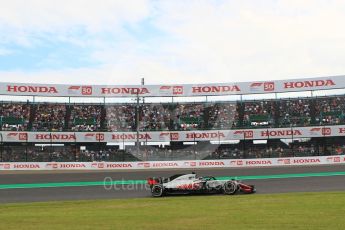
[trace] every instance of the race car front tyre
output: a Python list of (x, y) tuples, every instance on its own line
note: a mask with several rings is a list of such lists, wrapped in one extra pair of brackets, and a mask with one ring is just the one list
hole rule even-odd
[(162, 197), (164, 193), (164, 189), (162, 185), (158, 184), (157, 184), (153, 186), (151, 190), (152, 196), (155, 197)]
[(227, 195), (233, 195), (237, 192), (238, 188), (238, 186), (235, 182), (231, 181), (227, 181), (223, 186), (223, 193)]
[(252, 189), (252, 193), (256, 193), (256, 190), (254, 185), (250, 185)]

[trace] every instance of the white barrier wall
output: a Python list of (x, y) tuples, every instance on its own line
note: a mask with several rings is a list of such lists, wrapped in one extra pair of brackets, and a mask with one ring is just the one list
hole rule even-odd
[(242, 168), (259, 167), (282, 166), (300, 166), (315, 165), (338, 164), (345, 164), (345, 155), (340, 155), (336, 156), (324, 156), (306, 157), (284, 158), (245, 159), (210, 160), (179, 161), (162, 161), (140, 162), (0, 162), (0, 171), (9, 170), (96, 170), (117, 169), (121, 170), (142, 169), (177, 169), (210, 168)]
[[(345, 125), (339, 125), (337, 126), (326, 126), (304, 127), (282, 128), (256, 129), (234, 130), (209, 130), (187, 131), (166, 131), (144, 132), (139, 133), (139, 140), (142, 142), (158, 142), (181, 141), (186, 141), (190, 142), (197, 141), (218, 141), (235, 140), (282, 139), (289, 139), (336, 136), (345, 136)], [(58, 143), (90, 142), (108, 142), (112, 143), (117, 142), (135, 142), (137, 139), (137, 134), (134, 132), (51, 132), (4, 132), (0, 132), (0, 142), (15, 142)]]
[(134, 97), (138, 96), (153, 97), (162, 97), (171, 96), (176, 97), (181, 96), (185, 97), (198, 96), (215, 96), (234, 95), (253, 94), (272, 93), (295, 92), (318, 90), (340, 89), (345, 88), (345, 76), (330, 76), (330, 77), (294, 79), (271, 81), (264, 81), (229, 83), (189, 84), (161, 85), (76, 85), (52, 84), (9, 83), (0, 83), (0, 95), (34, 96), (55, 97)]

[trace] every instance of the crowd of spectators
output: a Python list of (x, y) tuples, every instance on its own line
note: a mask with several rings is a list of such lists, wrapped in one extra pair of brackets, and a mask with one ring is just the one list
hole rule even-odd
[(28, 104), (12, 103), (2, 103), (0, 107), (1, 128), (5, 131), (18, 131), (27, 130), (29, 122), (30, 114), (30, 107)]
[(127, 151), (130, 152), (137, 158), (144, 161), (162, 161), (185, 160), (193, 160), (197, 159), (199, 160), (210, 154), (212, 152), (208, 149), (203, 149), (195, 148), (192, 146), (184, 146), (184, 148), (177, 148), (175, 149), (170, 146), (141, 146), (139, 155), (138, 156), (137, 149), (135, 146), (131, 146), (127, 148)]
[(106, 108), (106, 116), (107, 128), (108, 130), (113, 132), (120, 131), (135, 131), (136, 125), (135, 127), (136, 121), (136, 109), (134, 105), (128, 104), (122, 104), (120, 105), (107, 105)]
[(173, 112), (173, 130), (187, 130), (198, 129), (202, 129), (205, 127), (204, 116), (205, 108), (207, 106), (203, 103), (192, 103), (190, 104), (178, 104), (174, 107)]
[(139, 119), (139, 130), (145, 131), (148, 130), (156, 131), (163, 130), (168, 130), (169, 128), (169, 123), (172, 118), (171, 111), (168, 106), (165, 106), (161, 104), (146, 104), (139, 107), (140, 114)]
[(76, 161), (84, 162), (105, 161), (120, 162), (141, 161), (133, 155), (126, 151), (113, 148), (106, 148), (98, 151), (96, 150), (85, 150), (79, 151), (76, 155)]
[(221, 146), (215, 151), (214, 151), (205, 159), (249, 159), (272, 158), (297, 157), (315, 156), (324, 155), (340, 155), (345, 154), (345, 144), (334, 144), (323, 146), (324, 145), (315, 146), (307, 142), (305, 143), (301, 143), (285, 145), (277, 146), (263, 145), (253, 145), (249, 147), (244, 147), (239, 145), (235, 145), (229, 146), (230, 145)]
[(47, 103), (43, 104), (17, 103), (2, 103), (0, 107), (1, 125), (2, 130), (59, 131), (136, 131), (138, 127), (140, 131), (152, 131), (171, 130), (175, 131), (186, 130), (228, 129), (243, 128), (263, 128), (308, 126), (319, 125), (334, 125), (345, 124), (345, 96), (335, 96), (333, 97), (284, 99), (278, 100), (267, 100), (209, 103), (211, 102), (185, 103), (152, 103), (140, 104), (138, 108), (133, 104), (108, 104), (104, 105), (96, 104), (59, 104)]
[(238, 107), (236, 103), (215, 103), (217, 104), (212, 104), (209, 106), (208, 123), (208, 127), (205, 128), (218, 129), (229, 129), (234, 128), (238, 126), (239, 115), (237, 111)]
[(280, 112), (278, 123), (280, 127), (292, 126), (296, 127), (297, 126), (309, 126), (311, 123), (311, 105), (312, 101), (309, 99), (294, 99), (290, 100), (282, 100), (278, 102), (279, 106), (279, 114)]
[(35, 115), (32, 124), (32, 130), (35, 131), (62, 131), (65, 127), (66, 110), (66, 106), (63, 104), (50, 104), (46, 103), (48, 104), (39, 104), (36, 106)]
[(121, 161), (127, 162), (130, 161), (138, 161), (140, 160), (128, 152), (114, 148), (106, 148), (90, 150), (82, 150), (78, 149), (74, 146), (50, 146), (48, 145), (43, 147), (41, 146), (5, 146), (1, 148), (0, 155), (0, 162), (67, 162), (82, 162), (105, 161), (114, 161), (112, 162)]
[(227, 119), (227, 116), (234, 117), (235, 111), (233, 106), (225, 104), (222, 106), (218, 106), (214, 109), (212, 106), (208, 107), (204, 104), (201, 103), (197, 104), (193, 103), (193, 104), (184, 103), (182, 104), (148, 104), (140, 105), (138, 110), (140, 115), (137, 119), (136, 112), (137, 110), (135, 106), (130, 104), (122, 105), (112, 105), (106, 106), (106, 117), (108, 130), (113, 131), (136, 131), (136, 120), (139, 119), (139, 131), (178, 130), (207, 129), (205, 122), (205, 116), (206, 108), (210, 108), (211, 117), (210, 124), (215, 127), (232, 127), (227, 124), (232, 124), (233, 119)]
[(100, 125), (101, 120), (102, 106), (98, 105), (73, 105), (72, 107), (71, 105), (70, 125), (71, 131), (79, 132), (82, 131), (93, 131), (100, 130), (101, 126)]
[(55, 162), (62, 161), (76, 161), (72, 149), (69, 147), (50, 147), (28, 146), (4, 146), (1, 151), (2, 161), (7, 162), (46, 162), (57, 161)]
[(344, 118), (345, 104), (345, 97), (331, 97), (327, 98), (318, 98), (317, 101), (318, 101), (315, 106), (316, 122), (317, 124), (324, 125), (334, 125), (343, 124), (345, 120)]
[(276, 114), (274, 103), (275, 105), (275, 101), (254, 101), (250, 102), (245, 102), (244, 105), (244, 126), (251, 127), (268, 127), (273, 125), (274, 124), (274, 120), (275, 112)]

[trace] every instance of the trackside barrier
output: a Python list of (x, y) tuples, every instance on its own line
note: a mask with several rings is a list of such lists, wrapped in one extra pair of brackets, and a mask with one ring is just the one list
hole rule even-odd
[(242, 168), (259, 167), (282, 166), (305, 166), (312, 165), (345, 164), (345, 155), (339, 155), (335, 156), (324, 156), (306, 157), (284, 158), (273, 158), (251, 159), (237, 159), (215, 160), (203, 160), (181, 161), (161, 161), (139, 162), (0, 162), (0, 171), (13, 170), (97, 170), (114, 169), (118, 170), (139, 169), (176, 169), (207, 168)]
[(318, 137), (345, 136), (345, 125), (337, 125), (333, 126), (321, 126), (303, 127), (281, 128), (252, 129), (240, 130), (212, 130), (178, 131), (162, 131), (140, 132), (138, 134), (135, 132), (28, 132), (4, 131), (0, 132), (3, 139), (3, 143), (11, 142), (34, 143), (73, 143), (77, 142), (100, 143), (110, 142), (114, 143), (129, 142), (137, 141), (137, 139), (142, 142), (160, 142), (164, 141), (168, 142), (195, 141), (216, 141), (239, 140), (257, 140), (276, 139), (311, 138)]

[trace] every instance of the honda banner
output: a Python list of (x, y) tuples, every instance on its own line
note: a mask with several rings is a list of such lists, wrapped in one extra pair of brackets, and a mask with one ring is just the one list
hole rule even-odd
[(0, 83), (0, 95), (30, 96), (59, 97), (135, 97), (139, 96), (148, 97), (174, 97), (181, 96), (185, 97), (196, 96), (213, 96), (236, 95), (253, 94), (274, 93), (295, 92), (319, 90), (340, 89), (345, 87), (345, 76), (331, 76), (333, 77), (310, 78), (285, 80), (230, 83), (189, 84), (169, 85), (148, 85), (144, 86), (140, 85), (74, 85), (52, 84), (11, 83)]
[(282, 166), (300, 166), (315, 165), (338, 164), (345, 164), (345, 155), (338, 155), (336, 156), (320, 156), (306, 157), (284, 158), (274, 158), (252, 159), (238, 159), (216, 160), (205, 160), (183, 161), (161, 161), (139, 162), (0, 162), (0, 171), (3, 170), (105, 170), (114, 169), (118, 170), (129, 169), (158, 169), (199, 168), (238, 168), (259, 167)]
[(138, 140), (141, 142), (165, 142), (184, 141), (188, 142), (205, 141), (222, 142), (220, 141), (235, 140), (256, 140), (279, 139), (293, 139), (318, 137), (341, 136), (345, 136), (345, 125), (340, 125), (338, 126), (326, 126), (304, 127), (282, 128), (255, 129), (237, 130), (208, 130), (186, 131), (164, 131), (142, 132), (137, 133), (135, 132), (50, 132), (26, 132), (4, 131), (0, 132), (3, 142), (20, 142), (43, 143), (64, 143), (105, 142), (110, 143), (135, 142)]

